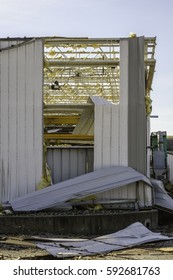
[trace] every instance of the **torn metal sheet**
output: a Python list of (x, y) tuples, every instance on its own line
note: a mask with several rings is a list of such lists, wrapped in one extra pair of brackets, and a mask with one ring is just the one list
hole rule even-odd
[(155, 233), (146, 228), (143, 224), (137, 222), (132, 224), (124, 229), (112, 234), (102, 236), (88, 240), (79, 241), (73, 242), (69, 242), (68, 239), (64, 242), (55, 242), (57, 241), (47, 242), (43, 243), (43, 242), (36, 243), (36, 246), (40, 248), (45, 250), (55, 257), (59, 258), (81, 256), (110, 253), (108, 252), (120, 250), (133, 247), (138, 245), (147, 243), (152, 242), (164, 240), (169, 240), (173, 239), (172, 237), (165, 236), (159, 233)]
[(37, 211), (61, 205), (62, 206), (68, 203), (70, 206), (70, 201), (75, 199), (79, 199), (85, 197), (95, 194), (110, 190), (136, 182), (141, 181), (145, 182), (147, 185), (151, 186), (150, 181), (144, 175), (129, 167), (119, 166), (113, 167), (100, 169), (90, 173), (82, 175), (66, 181), (56, 184), (44, 189), (36, 191), (16, 199), (10, 202), (12, 207), (14, 211)]
[(154, 206), (157, 208), (164, 210), (168, 212), (173, 213), (173, 201), (172, 197), (169, 196), (164, 187), (162, 181), (151, 179), (151, 182), (153, 186), (154, 192)]

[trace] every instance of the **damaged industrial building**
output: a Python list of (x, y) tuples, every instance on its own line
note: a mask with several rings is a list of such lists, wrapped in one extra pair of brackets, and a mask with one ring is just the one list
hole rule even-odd
[[(158, 214), (154, 206), (173, 210), (172, 198), (169, 197), (167, 205), (163, 204), (163, 195), (167, 200), (168, 194), (154, 196), (153, 184), (151, 178), (150, 120), (151, 108), (151, 93), (156, 61), (155, 56), (156, 38), (138, 37), (134, 35), (126, 38), (73, 38), (53, 37), (31, 38), (0, 38), (0, 202), (3, 207), (10, 207), (15, 213), (46, 211), (52, 210), (65, 212), (69, 209), (91, 209), (90, 221), (84, 222), (84, 214), (75, 221), (75, 217), (64, 217), (63, 221), (58, 222), (59, 217), (54, 216), (54, 226), (47, 228), (47, 217), (44, 217), (45, 228), (38, 228), (38, 231), (50, 231), (58, 233), (70, 232), (75, 233), (81, 232), (86, 234), (92, 224), (96, 224), (91, 234), (114, 232), (113, 229), (120, 229), (134, 222), (142, 221), (144, 225), (151, 228), (157, 226)], [(102, 210), (113, 210), (113, 220), (116, 214), (120, 216), (115, 224), (109, 216), (109, 226), (103, 219)], [(100, 217), (94, 218), (96, 211), (101, 213)], [(20, 223), (25, 224), (25, 217)], [(125, 223), (121, 224), (122, 216)], [(70, 226), (73, 222), (75, 229)]]

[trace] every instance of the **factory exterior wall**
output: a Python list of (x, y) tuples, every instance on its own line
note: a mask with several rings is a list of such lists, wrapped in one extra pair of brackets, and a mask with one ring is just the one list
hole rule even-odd
[[(30, 42), (20, 42), (20, 46), (17, 46), (18, 42), (14, 40), (12, 48), (6, 41), (0, 42), (1, 49), (6, 48), (0, 52), (0, 202), (4, 202), (34, 191), (41, 178), (43, 162), (42, 146), (43, 134), (42, 128), (43, 110), (42, 106), (43, 102), (42, 96), (43, 76), (43, 46), (42, 39), (37, 39)], [(120, 103), (115, 105), (99, 97), (91, 97), (94, 107), (94, 170), (117, 165), (129, 166), (146, 175), (146, 124), (145, 103), (144, 98), (145, 92), (144, 69), (144, 38), (127, 38), (120, 41)], [(83, 167), (76, 153), (74, 157), (74, 152), (63, 149), (60, 151), (53, 151), (48, 161), (53, 162), (56, 171), (56, 162), (60, 164), (57, 168), (62, 168), (62, 172), (59, 171), (60, 177), (54, 173), (55, 184), (58, 181), (64, 181), (82, 174), (81, 171)], [(145, 205), (145, 196), (150, 205), (152, 196), (151, 190), (141, 186), (139, 189), (139, 200)], [(126, 198), (137, 198), (136, 187), (136, 182)], [(122, 193), (115, 192), (117, 197), (122, 199)], [(74, 170), (74, 165), (75, 158), (77, 163), (77, 169)], [(54, 161), (57, 152), (60, 160)], [(70, 169), (66, 162), (71, 163)], [(87, 164), (84, 159), (82, 164)], [(66, 175), (63, 172), (65, 167)], [(126, 193), (126, 187), (123, 191)], [(140, 197), (144, 194), (144, 198)]]
[(28, 42), (6, 41), (4, 40), (0, 41), (0, 46), (1, 50), (0, 55), (0, 202), (5, 202), (31, 192), (35, 190), (36, 186), (41, 179), (43, 155), (42, 150), (42, 117), (43, 119), (42, 108), (43, 62), (43, 51), (42, 40), (39, 39)]

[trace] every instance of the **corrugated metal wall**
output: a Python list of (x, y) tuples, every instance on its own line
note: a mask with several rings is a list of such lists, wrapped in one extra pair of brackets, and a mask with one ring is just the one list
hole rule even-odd
[[(42, 117), (43, 119), (42, 109), (43, 63), (43, 47), (42, 40), (37, 39), (30, 42), (21, 44), (17, 46), (17, 41), (12, 42), (14, 46), (10, 47), (11, 43), (3, 40), (0, 43), (1, 50), (0, 55), (0, 202), (5, 202), (14, 198), (19, 197), (34, 190), (40, 179), (42, 174)], [(6, 46), (7, 48), (3, 50)]]
[(73, 178), (93, 171), (93, 147), (89, 147), (82, 146), (84, 147), (71, 146), (73, 147), (48, 147), (47, 150), (47, 161), (48, 165), (51, 170), (52, 180), (54, 184)]

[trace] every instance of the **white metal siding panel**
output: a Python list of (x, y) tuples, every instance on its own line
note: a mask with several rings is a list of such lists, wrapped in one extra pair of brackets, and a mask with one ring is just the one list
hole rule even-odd
[(0, 201), (3, 202), (15, 198), (33, 191), (40, 180), (42, 173), (42, 105), (43, 65), (43, 53), (42, 40), (35, 40), (35, 41), (15, 47), (4, 50), (0, 53), (0, 65), (1, 69), (0, 78), (0, 159)]

